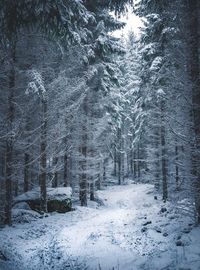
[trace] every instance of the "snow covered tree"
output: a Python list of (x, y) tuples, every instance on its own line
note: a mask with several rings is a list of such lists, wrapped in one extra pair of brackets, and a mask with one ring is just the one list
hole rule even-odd
[[(88, 34), (88, 30), (86, 30), (86, 26), (90, 20), (94, 19), (93, 17), (80, 2), (71, 1), (64, 4), (60, 1), (57, 3), (53, 1), (45, 2), (47, 1), (22, 1), (18, 2), (8, 1), (1, 1), (0, 7), (1, 9), (1, 47), (8, 57), (7, 61), (9, 61), (8, 90), (7, 123), (7, 127), (6, 132), (7, 136), (5, 152), (5, 162), (6, 166), (5, 175), (6, 190), (5, 223), (10, 224), (11, 222), (12, 183), (12, 168), (13, 150), (14, 136), (13, 125), (15, 114), (15, 101), (16, 93), (15, 89), (16, 73), (16, 49), (20, 35), (22, 35), (25, 30), (28, 31), (34, 28), (48, 36), (53, 38), (58, 37), (66, 41), (64, 43), (76, 42), (81, 40)], [(80, 34), (80, 40), (79, 39), (78, 31)]]
[[(193, 182), (190, 170), (191, 166), (190, 162), (192, 149), (190, 142), (193, 138), (191, 111), (192, 110), (191, 103), (192, 103), (189, 78), (187, 69), (188, 61), (186, 41), (190, 35), (187, 31), (186, 17), (184, 11), (188, 3), (179, 1), (166, 1), (158, 2), (153, 0), (148, 2), (144, 0), (136, 5), (136, 12), (141, 16), (145, 17), (146, 19), (141, 41), (143, 58), (143, 70), (142, 81), (148, 93), (151, 118), (152, 128), (149, 126), (149, 147), (151, 160), (156, 162), (151, 162), (154, 173), (156, 187), (159, 188), (160, 184), (159, 176), (162, 171), (163, 178), (162, 184), (163, 190), (163, 200), (174, 196), (174, 190), (188, 190)], [(186, 178), (190, 179), (190, 185), (185, 180)], [(160, 117), (160, 123), (159, 125), (156, 117)], [(163, 93), (162, 97), (156, 93)]]

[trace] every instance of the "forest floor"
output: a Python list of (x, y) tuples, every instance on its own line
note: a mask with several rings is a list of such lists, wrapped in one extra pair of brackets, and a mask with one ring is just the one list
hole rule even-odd
[(156, 200), (154, 196), (153, 186), (148, 184), (134, 184), (129, 183), (128, 185), (107, 187), (105, 190), (98, 191), (97, 194), (100, 203), (94, 202), (90, 202), (88, 207), (75, 206), (76, 210), (65, 214), (54, 213), (43, 218), (37, 218), (29, 223), (19, 224), (15, 223), (12, 227), (6, 227), (0, 231), (0, 270), (6, 270), (83, 270), (87, 269), (96, 270), (148, 270), (168, 270), (178, 269), (181, 270), (195, 270), (200, 269), (200, 227), (193, 227), (190, 215), (183, 215), (181, 208), (175, 208), (169, 203), (163, 204), (160, 198)]

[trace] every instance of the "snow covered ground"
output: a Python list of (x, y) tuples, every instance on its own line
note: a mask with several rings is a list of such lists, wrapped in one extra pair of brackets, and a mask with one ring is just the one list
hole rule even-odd
[(77, 206), (75, 211), (64, 214), (53, 213), (43, 218), (36, 217), (34, 222), (22, 224), (14, 224), (11, 228), (7, 227), (0, 231), (0, 270), (65, 270), (70, 269), (83, 270), (87, 269), (96, 270), (137, 270), (142, 269), (159, 270), (164, 269), (195, 270), (200, 269), (200, 227), (193, 227), (190, 215), (185, 215), (179, 210), (173, 207), (168, 203), (164, 205), (160, 199), (154, 200), (153, 186), (146, 184), (131, 184), (121, 186), (114, 186), (98, 192), (99, 201), (103, 202), (101, 205), (91, 201), (88, 208)]

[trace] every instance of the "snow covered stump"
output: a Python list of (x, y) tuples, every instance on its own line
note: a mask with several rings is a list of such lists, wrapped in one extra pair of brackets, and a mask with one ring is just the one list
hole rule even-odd
[[(72, 195), (72, 191), (70, 187), (59, 187), (57, 188), (47, 188), (47, 211), (50, 212), (66, 213), (72, 210), (72, 202), (71, 197)], [(25, 202), (30, 206), (31, 210), (32, 210), (40, 212), (40, 190), (38, 189), (34, 189), (16, 197), (14, 202), (14, 206), (23, 202)]]

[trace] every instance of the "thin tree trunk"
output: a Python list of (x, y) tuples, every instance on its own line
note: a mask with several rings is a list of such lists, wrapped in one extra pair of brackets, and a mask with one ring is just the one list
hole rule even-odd
[(53, 160), (54, 174), (52, 183), (52, 187), (54, 188), (58, 187), (58, 172), (57, 168), (58, 164), (58, 152), (57, 141), (56, 143), (55, 151), (54, 155)]
[(103, 181), (105, 184), (106, 178), (106, 161), (104, 158), (103, 165)]
[[(90, 200), (93, 201), (95, 200), (95, 194), (94, 196), (95, 186), (94, 184), (95, 180), (95, 176), (93, 174), (89, 177), (90, 181)], [(93, 149), (91, 149), (90, 153), (91, 153), (90, 157), (94, 159), (95, 153)], [(90, 162), (90, 171), (92, 172), (94, 168), (94, 166), (95, 166), (93, 162)]]
[(87, 184), (88, 186), (87, 179), (87, 172), (86, 174), (87, 166), (87, 139), (88, 141), (87, 134), (87, 128), (88, 130), (87, 123), (87, 118), (88, 110), (87, 105), (88, 107), (87, 101), (87, 97), (84, 102), (83, 108), (83, 112), (85, 116), (85, 121), (86, 122), (82, 123), (82, 128), (81, 145), (80, 150), (81, 154), (81, 158), (80, 167), (81, 171), (80, 180), (80, 189), (79, 196), (81, 204), (81, 206), (87, 206)]
[(137, 175), (137, 167), (136, 156), (136, 152), (134, 149), (133, 153), (133, 157), (134, 161), (133, 160), (134, 170), (134, 181), (136, 179)]
[(64, 158), (64, 187), (65, 187), (69, 186), (68, 175), (68, 157), (66, 152), (65, 151)]
[(175, 168), (176, 178), (175, 176), (176, 180), (176, 191), (179, 191), (180, 178), (179, 173), (179, 168), (178, 164), (179, 160), (179, 156), (177, 155), (179, 155), (178, 146), (176, 143), (175, 148), (175, 158), (176, 156), (175, 160), (176, 160), (175, 164)]
[(162, 162), (162, 173), (163, 191), (163, 201), (166, 202), (168, 198), (168, 190), (167, 173), (167, 169), (166, 152), (166, 142), (165, 138), (166, 134), (165, 129), (165, 123), (164, 114), (165, 106), (165, 102), (163, 99), (161, 102), (161, 144)]
[(24, 156), (24, 192), (27, 192), (29, 189), (29, 171), (30, 155), (27, 153), (25, 153)]
[(114, 147), (114, 168), (113, 175), (116, 176), (117, 176), (117, 155), (116, 144)]
[(13, 133), (12, 135), (13, 128), (13, 124), (15, 111), (14, 104), (15, 79), (15, 73), (16, 51), (16, 42), (13, 46), (11, 54), (11, 68), (9, 76), (9, 91), (8, 102), (7, 123), (7, 130), (8, 136), (6, 141), (5, 160), (5, 184), (6, 192), (5, 213), (5, 224), (11, 225), (11, 216), (12, 194), (12, 169), (13, 147)]
[(133, 155), (133, 150), (131, 147), (130, 154), (130, 168), (131, 176), (135, 175), (134, 174), (133, 163), (134, 156)]
[(139, 182), (141, 174), (140, 171), (140, 149), (139, 144), (138, 142), (137, 151), (137, 163), (138, 167), (137, 165), (138, 178), (137, 176)]
[(91, 182), (92, 181), (90, 184), (90, 200), (93, 201), (95, 200), (94, 191), (94, 183), (92, 178)]
[(97, 190), (100, 190), (101, 188), (101, 163), (98, 164), (98, 169), (97, 169), (99, 173), (98, 173), (97, 177), (96, 186)]
[(118, 134), (117, 134), (119, 145), (119, 149), (117, 153), (117, 157), (118, 173), (118, 184), (121, 185), (121, 171), (122, 167), (121, 160), (122, 162), (121, 155), (121, 128), (118, 128)]
[[(81, 160), (82, 158), (81, 163), (80, 169), (81, 168), (80, 185), (80, 191), (79, 195), (81, 204), (81, 206), (87, 206), (87, 176), (86, 172), (87, 166), (86, 162), (87, 152), (86, 139), (86, 135), (87, 134), (83, 135), (83, 144), (81, 148), (81, 155), (82, 153)], [(85, 133), (85, 128), (83, 132)]]
[(160, 145), (160, 137), (159, 130), (156, 126), (155, 137), (155, 188), (158, 192), (160, 189), (160, 183), (161, 173), (160, 156), (160, 151), (159, 153)]
[(125, 146), (124, 131), (124, 117), (123, 120), (121, 130), (121, 173), (122, 183), (124, 182), (125, 176)]
[[(24, 192), (27, 192), (29, 189), (29, 178), (30, 162), (31, 158), (30, 157), (30, 149), (28, 147), (30, 142), (28, 138), (26, 149), (24, 155)], [(27, 116), (26, 123), (26, 128), (27, 134), (30, 130), (30, 120)], [(29, 134), (28, 135), (29, 137)]]
[(7, 143), (6, 141), (6, 151), (5, 164), (6, 162), (5, 174), (6, 178), (5, 179), (6, 197), (5, 206), (5, 224), (11, 225), (11, 214), (12, 196), (12, 171), (11, 167), (12, 157), (12, 144), (9, 140)]
[(46, 178), (47, 160), (47, 156), (46, 152), (47, 144), (47, 101), (45, 97), (42, 101), (42, 121), (41, 134), (40, 153), (40, 172), (39, 179), (40, 183), (41, 201), (41, 211), (46, 212), (47, 212), (47, 197), (46, 182)]

